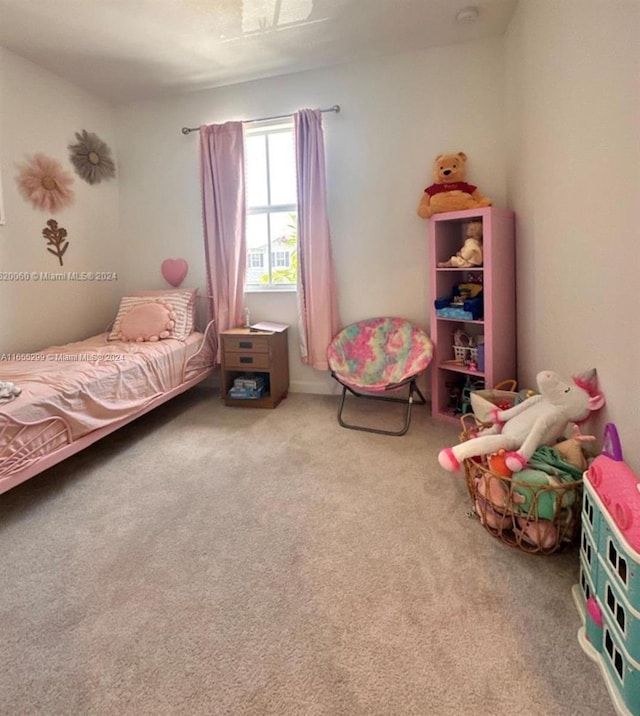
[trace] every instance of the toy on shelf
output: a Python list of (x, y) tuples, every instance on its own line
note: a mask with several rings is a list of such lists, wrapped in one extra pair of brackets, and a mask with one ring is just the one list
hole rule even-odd
[(471, 221), (465, 225), (465, 239), (463, 245), (460, 250), (446, 261), (437, 263), (438, 268), (465, 268), (478, 267), (482, 266), (483, 260), (482, 235), (482, 221)]
[(603, 451), (591, 464), (585, 474), (580, 557), (580, 581), (571, 590), (583, 623), (578, 633), (578, 640), (585, 653), (598, 664), (618, 715), (632, 716), (640, 712), (640, 479), (623, 460), (617, 430), (610, 422), (605, 429)]
[(453, 340), (454, 362), (458, 363), (462, 366), (474, 371), (478, 371), (478, 364), (480, 347), (483, 343), (484, 339), (483, 335), (477, 336), (469, 335), (461, 329), (457, 329), (453, 335)]
[(434, 302), (437, 317), (467, 320), (478, 320), (482, 319), (483, 313), (483, 288), (481, 283), (473, 282), (466, 282), (457, 285), (449, 296), (437, 298)]
[(474, 391), (484, 387), (484, 380), (480, 378), (476, 379), (472, 378), (470, 375), (467, 375), (461, 390), (461, 398), (459, 412), (463, 414), (472, 413), (471, 396)]
[(481, 389), (484, 385), (484, 380), (481, 378), (473, 378), (468, 374), (464, 380), (459, 380), (447, 382), (446, 386), (449, 394), (449, 408), (453, 415), (464, 415), (472, 412), (471, 397), (474, 391)]
[(538, 394), (506, 410), (495, 409), (491, 411), (492, 426), (482, 431), (477, 437), (440, 451), (438, 461), (443, 468), (451, 472), (457, 471), (464, 459), (490, 454), (502, 449), (508, 450), (507, 465), (513, 472), (520, 472), (539, 445), (552, 445), (563, 435), (569, 424), (585, 420), (591, 412), (600, 408), (605, 402), (604, 396), (598, 391), (595, 370), (575, 378), (571, 383), (564, 380), (556, 373), (551, 371), (540, 372), (537, 377)]
[(479, 208), (491, 206), (491, 200), (481, 195), (476, 186), (466, 182), (466, 166), (467, 156), (463, 151), (456, 154), (442, 154), (435, 159), (433, 170), (433, 179), (434, 183), (425, 189), (417, 211), (418, 215), (422, 218), (427, 218), (437, 213)]

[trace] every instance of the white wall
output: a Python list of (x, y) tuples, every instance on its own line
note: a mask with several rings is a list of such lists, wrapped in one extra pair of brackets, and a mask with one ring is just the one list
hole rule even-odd
[(637, 361), (640, 351), (640, 334), (634, 296), (639, 274), (637, 214), (640, 200), (640, 4), (636, 0), (521, 0), (506, 35), (507, 100), (509, 136), (507, 185), (509, 206), (517, 212), (518, 359), (520, 383), (533, 386), (537, 371), (550, 368), (567, 375), (595, 366), (609, 403), (596, 422), (598, 436), (605, 421), (615, 422), (620, 432), (627, 461), (640, 472), (640, 444), (637, 437), (640, 394)]
[[(111, 107), (42, 68), (0, 47), (0, 153), (6, 224), (0, 227), (0, 272), (114, 271), (122, 273), (120, 254), (121, 241), (118, 229), (118, 194), (117, 179), (90, 186), (76, 175), (68, 158), (67, 144), (75, 143), (75, 133), (85, 129), (96, 134), (111, 147), (115, 157), (114, 113)], [(102, 331), (114, 315), (121, 289), (116, 282), (0, 281), (0, 352), (37, 350), (51, 344), (79, 339)], [(19, 165), (38, 151), (54, 158), (74, 175), (75, 204), (53, 215), (33, 208), (18, 192), (15, 180)], [(61, 268), (57, 258), (48, 252), (42, 231), (50, 217), (67, 229), (69, 245)]]
[[(517, 211), (518, 356), (520, 385), (533, 385), (538, 370), (551, 368), (567, 375), (594, 366), (609, 402), (598, 418), (599, 435), (606, 419), (618, 424), (629, 462), (640, 471), (640, 444), (636, 441), (638, 386), (635, 362), (640, 346), (633, 292), (638, 272), (635, 215), (640, 200), (640, 4), (635, 0), (521, 0), (504, 39), (434, 49), (184, 95), (175, 99), (131, 104), (114, 113), (110, 106), (0, 47), (0, 148), (7, 226), (0, 226), (0, 271), (56, 270), (56, 259), (46, 252), (41, 232), (49, 216), (34, 210), (16, 193), (15, 164), (36, 151), (47, 152), (68, 166), (66, 146), (80, 128), (94, 131), (115, 149), (117, 132), (119, 180), (91, 187), (76, 179), (76, 204), (55, 216), (69, 231), (68, 270), (119, 270), (122, 280), (112, 284), (34, 284), (0, 282), (0, 349), (31, 350), (101, 330), (111, 318), (120, 295), (130, 288), (163, 286), (158, 267), (166, 256), (183, 256), (191, 263), (187, 284), (205, 288), (196, 135), (182, 136), (181, 126), (279, 114), (305, 107), (343, 106), (340, 115), (325, 115), (329, 203), (343, 323), (378, 314), (400, 314), (428, 325), (426, 224), (414, 214), (422, 190), (430, 181), (431, 161), (439, 152), (465, 150), (470, 156), (469, 179), (497, 204)], [(247, 295), (253, 318), (296, 323), (293, 294)], [(333, 389), (329, 377), (299, 363), (295, 328), (291, 336), (292, 389), (320, 392)]]
[[(436, 154), (463, 150), (470, 156), (468, 178), (498, 205), (505, 206), (505, 168), (502, 41), (493, 40), (435, 49), (193, 93), (175, 99), (132, 104), (120, 110), (118, 123), (121, 164), (121, 214), (129, 287), (164, 285), (158, 269), (163, 258), (183, 256), (191, 263), (186, 284), (205, 287), (198, 175), (198, 135), (184, 137), (180, 127), (282, 114), (304, 107), (324, 107), (341, 104), (341, 114), (324, 114), (330, 219), (339, 290), (339, 306), (344, 323), (377, 315), (402, 315), (427, 327), (428, 311), (427, 224), (415, 215), (423, 188), (431, 182), (431, 167)], [(267, 319), (295, 324), (295, 296), (289, 292), (272, 295), (249, 294), (246, 301), (254, 320)], [(329, 376), (299, 363), (295, 326), (290, 334), (291, 389), (321, 393), (334, 388)]]

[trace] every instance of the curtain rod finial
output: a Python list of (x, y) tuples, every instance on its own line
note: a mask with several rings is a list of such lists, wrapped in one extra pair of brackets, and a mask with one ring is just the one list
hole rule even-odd
[(182, 131), (183, 135), (187, 135), (190, 134), (191, 130), (191, 129), (187, 127), (183, 127), (181, 131)]
[(341, 109), (340, 105), (336, 104), (337, 105), (333, 105), (331, 109), (336, 113), (338, 113), (342, 110)]

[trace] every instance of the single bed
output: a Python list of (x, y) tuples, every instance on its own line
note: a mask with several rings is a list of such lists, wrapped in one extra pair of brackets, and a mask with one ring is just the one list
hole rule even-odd
[[(54, 347), (35, 353), (13, 355), (0, 362), (0, 380), (13, 384), (21, 390), (19, 395), (0, 405), (0, 494), (59, 462), (200, 382), (213, 371), (218, 341), (211, 322), (202, 333), (189, 327), (181, 337), (150, 341), (118, 340), (118, 319), (131, 308), (122, 304), (111, 331), (81, 341)], [(152, 298), (134, 300), (139, 304), (157, 300)]]

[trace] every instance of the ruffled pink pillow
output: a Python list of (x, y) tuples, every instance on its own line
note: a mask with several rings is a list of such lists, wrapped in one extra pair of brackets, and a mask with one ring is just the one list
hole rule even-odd
[(170, 305), (160, 300), (156, 300), (135, 305), (129, 309), (120, 322), (118, 339), (130, 342), (152, 342), (171, 337), (175, 322), (175, 314), (172, 310)]

